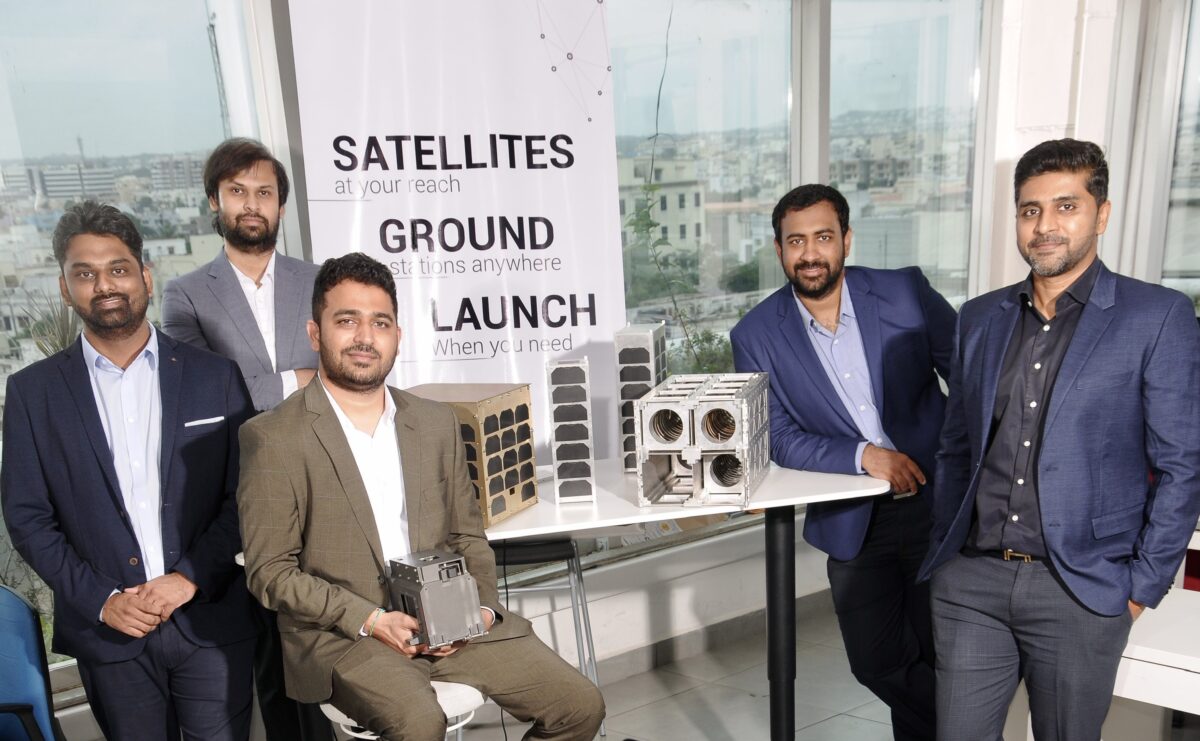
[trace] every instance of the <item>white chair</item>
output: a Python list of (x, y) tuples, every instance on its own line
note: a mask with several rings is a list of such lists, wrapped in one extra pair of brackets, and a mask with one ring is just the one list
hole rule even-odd
[[(447, 735), (454, 731), (457, 741), (462, 741), (462, 728), (473, 719), (476, 709), (484, 703), (484, 697), (476, 688), (463, 684), (437, 681), (433, 681), (432, 686), (437, 696), (437, 700), (448, 720)], [(343, 732), (355, 738), (366, 739), (378, 739), (378, 735), (366, 730), (331, 704), (325, 703), (320, 706), (322, 711), (330, 721), (338, 725)]]

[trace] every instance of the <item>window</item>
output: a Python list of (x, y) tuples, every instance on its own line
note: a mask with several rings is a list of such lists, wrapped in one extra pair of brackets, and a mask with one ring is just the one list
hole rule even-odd
[[(205, 1), (194, 0), (166, 5), (149, 1), (100, 0), (67, 8), (60, 4), (20, 3), (6, 7), (0, 35), (0, 217), (0, 323), (6, 350), (0, 354), (0, 390), (11, 374), (43, 357), (35, 342), (46, 317), (58, 304), (58, 267), (50, 252), (50, 235), (66, 205), (84, 198), (104, 200), (135, 216), (145, 239), (144, 252), (157, 286), (212, 259), (223, 242), (213, 234), (200, 173), (209, 150), (227, 136), (225, 104), (220, 97)], [(0, 580), (25, 596), (47, 617), (52, 611), (51, 592), (13, 552), (6, 528), (0, 527)], [(158, 320), (159, 304), (152, 300), (149, 317)], [(74, 342), (74, 335), (60, 338), (56, 344)], [(65, 658), (51, 654), (51, 662)]]
[(626, 205), (624, 199), (619, 199), (619, 212), (621, 216), (625, 216), (626, 212)]
[[(624, 0), (606, 4), (612, 57), (620, 198), (658, 198), (660, 210), (638, 209), (624, 217), (630, 237), (624, 251), (627, 314), (633, 324), (667, 317), (670, 372), (731, 372), (732, 360), (727, 331), (781, 281), (771, 277), (761, 285), (759, 277), (777, 263), (771, 244), (770, 213), (775, 201), (790, 186), (788, 112), (790, 77), (792, 3), (788, 0), (686, 2)], [(667, 194), (675, 192), (677, 208), (666, 212)], [(696, 224), (696, 239), (686, 240), (688, 224)], [(701, 222), (708, 241), (699, 241)], [(748, 236), (742, 236), (746, 224), (754, 224)]]
[(701, 223), (697, 222), (694, 225), (694, 235), (697, 240), (701, 237)]
[(1186, 293), (1192, 300), (1200, 315), (1200, 250), (1196, 246), (1200, 236), (1200, 8), (1192, 7), (1182, 88), (1180, 97), (1173, 165), (1171, 174), (1162, 275), (1162, 284)]
[(850, 262), (876, 267), (921, 266), (935, 288), (958, 306), (966, 297), (971, 209), (977, 77), (981, 21), (980, 0), (952, 0), (936, 3), (897, 3), (884, 0), (831, 0), (829, 131), (830, 180), (849, 200), (854, 238)]

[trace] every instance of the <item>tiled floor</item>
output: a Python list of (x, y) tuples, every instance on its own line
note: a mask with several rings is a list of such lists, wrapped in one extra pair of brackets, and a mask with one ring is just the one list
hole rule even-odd
[[(608, 710), (606, 729), (610, 740), (665, 741), (700, 739), (742, 741), (769, 738), (769, 712), (765, 644), (761, 635), (753, 639), (733, 640), (729, 645), (602, 686)], [(856, 682), (851, 675), (833, 614), (829, 612), (798, 619), (797, 632), (796, 741), (889, 741), (892, 737), (887, 708)], [(502, 738), (498, 709), (491, 703), (482, 707), (464, 733), (464, 741), (496, 741)], [(504, 725), (509, 741), (518, 740), (528, 727), (506, 716)]]
[[(606, 724), (607, 738), (612, 741), (669, 741), (718, 740), (753, 741), (770, 738), (765, 641), (760, 637), (744, 640), (602, 686), (608, 712)], [(796, 741), (890, 741), (892, 737), (888, 708), (852, 678), (831, 608), (797, 618)], [(519, 739), (528, 727), (506, 716), (502, 733), (498, 708), (490, 703), (481, 708), (464, 733), (464, 741), (494, 741)], [(1200, 741), (1200, 718), (1188, 716), (1184, 728), (1174, 730), (1171, 741)]]

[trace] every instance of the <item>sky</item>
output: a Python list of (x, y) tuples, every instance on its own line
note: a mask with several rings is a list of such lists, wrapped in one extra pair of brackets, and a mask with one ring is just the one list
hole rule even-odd
[(111, 156), (208, 150), (224, 137), (208, 33), (204, 0), (0, 0), (0, 160), (77, 153), (76, 137), (82, 137), (87, 156)]
[[(223, 137), (216, 78), (208, 41), (205, 0), (0, 0), (0, 161), (77, 153), (76, 137), (81, 137), (88, 157), (208, 150)], [(780, 126), (788, 122), (791, 16), (791, 0), (612, 0), (606, 4), (613, 73), (613, 102), (618, 134), (644, 136), (654, 133), (657, 92), (668, 38), (667, 71), (657, 125), (662, 132), (676, 134)], [(830, 113), (835, 117), (849, 110), (885, 110), (921, 106), (970, 106), (979, 37), (978, 0), (836, 0), (832, 16)]]

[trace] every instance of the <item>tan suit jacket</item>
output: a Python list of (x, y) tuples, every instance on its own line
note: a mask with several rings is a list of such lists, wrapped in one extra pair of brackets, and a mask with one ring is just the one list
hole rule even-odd
[[(247, 422), (240, 430), (241, 466), (238, 496), (248, 587), (264, 606), (277, 611), (288, 695), (302, 702), (323, 702), (330, 697), (333, 665), (360, 640), (359, 630), (376, 607), (389, 607), (385, 564), (371, 505), (348, 443), (327, 394), (319, 383), (311, 383), (274, 409)], [(494, 555), (482, 531), (482, 520), (469, 478), (456, 418), (448, 407), (389, 387), (396, 406), (395, 425), (400, 450), (410, 542), (413, 550), (440, 549), (461, 554), (478, 586), (480, 603), (497, 611), (498, 619), (491, 632), (475, 642), (496, 641), (530, 634), (529, 621), (505, 610), (498, 602)]]

